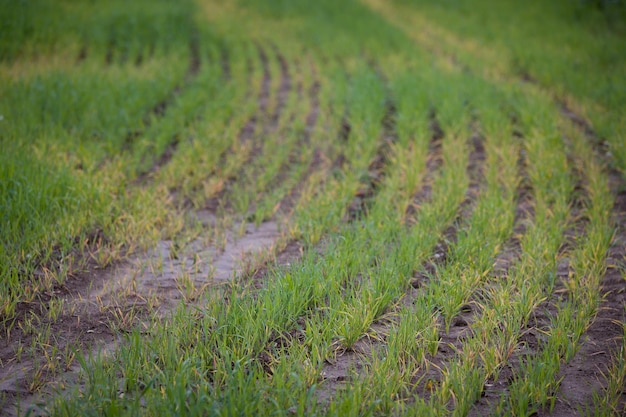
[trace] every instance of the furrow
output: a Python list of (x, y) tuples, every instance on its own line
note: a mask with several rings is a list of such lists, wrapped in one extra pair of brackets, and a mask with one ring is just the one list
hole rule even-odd
[(237, 116), (232, 120), (231, 126), (239, 131), (235, 135), (237, 140), (228, 150), (221, 153), (217, 166), (219, 170), (214, 173), (218, 175), (214, 178), (210, 178), (205, 186), (207, 202), (203, 205), (205, 209), (215, 214), (219, 211), (223, 211), (229, 207), (228, 195), (234, 183), (239, 180), (243, 172), (243, 167), (250, 159), (252, 155), (256, 156), (253, 149), (258, 149), (261, 144), (255, 139), (263, 129), (264, 120), (269, 100), (271, 76), (268, 65), (266, 52), (259, 44), (255, 45), (256, 53), (261, 69), (255, 66), (251, 58), (247, 58), (247, 69), (249, 76), (249, 83), (250, 87), (247, 94), (247, 111), (243, 112), (245, 120), (240, 121), (241, 117)]
[(87, 59), (88, 53), (88, 49), (86, 45), (82, 45), (80, 49), (78, 55), (76, 59), (76, 65), (80, 65), (81, 64)]
[(271, 92), (272, 78), (270, 67), (269, 60), (266, 49), (261, 46), (262, 45), (257, 44), (257, 47), (260, 60), (260, 63), (262, 67), (262, 78), (260, 94), (258, 99), (259, 103), (259, 110), (262, 117), (267, 117), (268, 111), (272, 90)]
[(442, 150), (442, 141), (444, 137), (444, 133), (441, 128), (437, 119), (436, 112), (432, 109), (430, 110), (429, 117), (430, 140), (428, 144), (428, 155), (426, 161), (426, 174), (424, 178), (424, 183), (420, 188), (413, 198), (412, 204), (408, 206), (406, 216), (409, 220), (413, 218), (418, 208), (430, 199), (432, 194), (432, 184), (435, 172), (442, 168), (443, 162), (441, 150)]
[[(464, 407), (459, 415), (465, 415), (473, 407), (471, 415), (483, 415), (490, 412), (497, 414), (504, 413), (527, 414), (542, 400), (538, 396), (550, 397), (556, 385), (548, 379), (536, 380), (537, 375), (527, 377), (532, 379), (531, 386), (518, 383), (525, 377), (519, 372), (531, 363), (529, 359), (552, 330), (548, 316), (554, 317), (563, 316), (562, 312), (550, 306), (545, 300), (555, 293), (556, 276), (563, 267), (559, 250), (567, 238), (567, 232), (572, 226), (569, 217), (569, 199), (573, 198), (573, 183), (564, 145), (552, 139), (550, 154), (538, 143), (536, 134), (524, 137), (525, 153), (528, 157), (528, 174), (533, 191), (534, 216), (521, 240), (522, 256), (507, 272), (506, 279), (487, 291), (481, 303), (486, 308), (482, 319), (475, 324), (476, 335), (466, 343), (465, 351), (474, 352), (474, 362), (479, 359), (485, 368), (475, 374), (474, 390), (463, 389)], [(549, 184), (537, 173), (551, 170), (555, 181)], [(542, 167), (546, 159), (551, 159), (550, 167)], [(560, 191), (547, 194), (547, 190), (553, 188)], [(541, 389), (533, 389), (532, 384), (537, 384)], [(471, 367), (473, 361), (467, 361), (466, 366)], [(555, 365), (548, 361), (545, 368)], [(523, 397), (530, 401), (524, 405)]]
[[(164, 166), (168, 164), (177, 150), (181, 137), (180, 126), (165, 126), (161, 129), (173, 131), (166, 143), (157, 145), (160, 149), (154, 149), (151, 143), (147, 146), (148, 150), (142, 148), (142, 144), (136, 144), (136, 140), (147, 135), (163, 135), (162, 131), (156, 134), (153, 130), (164, 124), (168, 117), (168, 113), (177, 100), (185, 101), (185, 93), (192, 88), (200, 72), (202, 63), (198, 30), (194, 29), (188, 44), (189, 52), (189, 59), (187, 72), (182, 83), (175, 86), (167, 96), (156, 104), (143, 118), (143, 132), (129, 132), (124, 141), (124, 149), (133, 152), (139, 152), (142, 159), (146, 161), (137, 173), (136, 183), (143, 183)], [(193, 121), (196, 109), (203, 107), (202, 103), (195, 100), (195, 108), (186, 109), (182, 118)], [(179, 109), (174, 109), (172, 117), (180, 118)], [(192, 115), (187, 117), (187, 113)]]
[(115, 42), (114, 40), (110, 40), (107, 44), (105, 55), (105, 65), (108, 66), (112, 65), (115, 46)]
[[(379, 0), (362, 0), (368, 7), (384, 16), (389, 22), (400, 29), (422, 49), (433, 54), (439, 67), (443, 69), (452, 69), (474, 75), (494, 84), (509, 88), (522, 83), (524, 89), (529, 95), (551, 97), (553, 103), (560, 108), (560, 118), (568, 119), (586, 134), (593, 145), (596, 152), (610, 160), (615, 152), (615, 159), (610, 162), (612, 166), (623, 166), (623, 149), (619, 141), (619, 131), (611, 133), (615, 138), (599, 138), (591, 124), (578, 108), (585, 108), (584, 102), (569, 92), (559, 88), (552, 87), (547, 83), (538, 81), (525, 68), (520, 68), (513, 55), (509, 57), (512, 61), (503, 60), (501, 55), (471, 38), (463, 38), (453, 31), (427, 18), (424, 14), (401, 5), (391, 5)], [(588, 111), (601, 121), (599, 113), (604, 114), (611, 111), (602, 104), (595, 109)]]
[(389, 163), (390, 144), (393, 143), (393, 139), (396, 135), (395, 128), (394, 114), (395, 110), (393, 104), (388, 99), (384, 117), (381, 123), (380, 141), (375, 155), (370, 162), (365, 173), (366, 179), (361, 184), (360, 188), (349, 205), (344, 219), (349, 222), (360, 220), (369, 213), (372, 203), (380, 189), (380, 185), (384, 180)]
[[(326, 333), (323, 337), (328, 338), (323, 351), (328, 352), (315, 357), (315, 363), (321, 364), (325, 357), (343, 344), (347, 350), (353, 349), (350, 340), (361, 337), (362, 333), (359, 329), (367, 330), (371, 324), (370, 314), (375, 318), (385, 310), (387, 296), (382, 289), (376, 289), (378, 285), (384, 286), (389, 285), (389, 291), (397, 292), (400, 287), (398, 282), (383, 284), (386, 280), (381, 276), (369, 270), (367, 259), (358, 260), (353, 256), (365, 254), (360, 250), (354, 253), (351, 242), (357, 243), (359, 247), (372, 239), (367, 229), (354, 228), (347, 222), (344, 227), (345, 231), (345, 242), (335, 238), (330, 239), (336, 247), (332, 250), (328, 249), (328, 254), (319, 262), (323, 262), (318, 267), (323, 277), (316, 273), (319, 290), (315, 290), (313, 301), (314, 305), (319, 305), (323, 310), (312, 310), (308, 317), (312, 322), (311, 326), (323, 326), (331, 331)], [(358, 315), (352, 316), (357, 320), (365, 320), (358, 329), (355, 327), (356, 332), (345, 333), (346, 325), (342, 317), (334, 314), (329, 317), (322, 313), (325, 309), (323, 304), (332, 310), (345, 311), (351, 311), (364, 308), (370, 310), (365, 317)], [(356, 262), (346, 271), (340, 272), (343, 278), (340, 283), (332, 279), (336, 275), (332, 272), (342, 268), (337, 261), (337, 254), (343, 254)], [(303, 334), (301, 327), (293, 336), (273, 336), (269, 340), (284, 340), (290, 344), (292, 340), (301, 338), (305, 346), (311, 342), (309, 338), (316, 332)], [(367, 304), (359, 304), (357, 294), (360, 290), (370, 297), (379, 298), (382, 303), (379, 307), (374, 307)], [(269, 346), (260, 360), (266, 364), (268, 372), (273, 350)], [(373, 207), (379, 204), (390, 203), (377, 194), (373, 198)], [(359, 217), (359, 222), (365, 223), (378, 221), (373, 219), (371, 213), (367, 216)], [(371, 108), (367, 111), (377, 112), (383, 120), (383, 115), (378, 108)], [(346, 164), (354, 163), (362, 165), (365, 159), (354, 161), (346, 161)], [(368, 259), (372, 257), (375, 250), (368, 249)], [(374, 262), (385, 262), (387, 255), (377, 261), (372, 258)], [(357, 137), (348, 137), (348, 147), (353, 140)], [(371, 161), (365, 169), (371, 169)], [(343, 293), (347, 300), (339, 298)], [(353, 115), (362, 115), (354, 110)], [(337, 323), (338, 329), (333, 331), (336, 327), (333, 323)], [(367, 77), (366, 73), (360, 76)], [(364, 82), (363, 78), (358, 82)], [(327, 286), (327, 290), (322, 289)], [(371, 157), (369, 159), (377, 160)]]
[[(516, 148), (508, 145), (508, 138), (499, 131), (488, 131), (487, 136), (489, 140), (485, 143), (482, 135), (478, 135), (474, 126), (472, 139), (479, 139), (482, 143), (468, 142), (472, 161), (468, 161), (466, 175), (470, 178), (467, 185), (473, 181), (476, 194), (466, 191), (464, 198), (468, 219), (459, 228), (457, 239), (448, 249), (449, 261), (435, 270), (430, 281), (412, 295), (415, 301), (403, 310), (399, 324), (394, 327), (389, 345), (394, 353), (391, 362), (399, 358), (405, 365), (398, 375), (400, 385), (409, 397), (416, 393), (421, 396), (409, 407), (424, 412), (432, 405), (445, 414), (449, 404), (454, 372), (458, 372), (453, 360), (460, 351), (461, 345), (470, 333), (467, 326), (479, 317), (476, 305), (470, 302), (477, 294), (491, 268), (500, 246), (511, 234), (516, 203), (517, 168), (508, 161), (518, 155)], [(411, 334), (418, 334), (419, 345), (410, 347)], [(409, 317), (420, 317), (416, 326)], [(446, 296), (439, 296), (439, 289), (444, 289)], [(476, 201), (466, 203), (473, 195)], [(404, 355), (402, 345), (409, 351)], [(443, 285), (451, 281), (455, 285)]]
[(227, 82), (231, 81), (232, 77), (232, 71), (230, 61), (230, 55), (228, 50), (224, 45), (220, 49), (220, 64), (222, 72), (222, 77), (226, 83)]
[[(7, 231), (0, 264), (0, 395), (0, 414), (15, 415), (150, 415), (505, 416), (626, 415), (626, 224), (626, 201), (619, 110), (622, 104), (616, 71), (624, 61), (618, 53), (620, 23), (594, 0), (569, 8), (564, 4), (492, 5), (460, 0), (450, 7), (379, 0), (299, 2), (257, 0), (157, 2), (149, 7), (121, 2), (87, 3), (60, 9), (48, 1), (7, 3), (9, 42), (2, 42), (0, 124), (7, 155), (0, 167), (0, 207), (8, 210), (0, 228)], [(527, 23), (503, 32), (519, 17)]]
[[(192, 208), (196, 210), (211, 209), (215, 212), (219, 201), (215, 200), (212, 208), (210, 199), (220, 193), (233, 174), (233, 170), (238, 169), (237, 161), (245, 157), (249, 149), (240, 146), (238, 135), (245, 121), (251, 117), (256, 110), (256, 103), (248, 98), (254, 93), (254, 76), (248, 72), (246, 63), (249, 58), (247, 45), (235, 43), (229, 45), (231, 81), (224, 82), (223, 64), (218, 58), (222, 56), (220, 49), (217, 45), (211, 50), (211, 71), (207, 74), (209, 81), (195, 87), (201, 97), (211, 96), (210, 100), (203, 99), (196, 119), (185, 128), (183, 137), (186, 139), (172, 160), (156, 174), (155, 181), (167, 186), (177, 208), (186, 211)], [(222, 103), (231, 101), (231, 105), (226, 106)]]
[[(322, 368), (333, 377), (328, 379), (328, 387), (320, 389), (319, 397), (329, 399), (328, 409), (341, 408), (343, 402), (350, 401), (351, 393), (368, 396), (366, 387), (382, 382), (376, 375), (389, 375), (387, 390), (391, 395), (384, 403), (396, 395), (395, 390), (405, 383), (408, 375), (406, 367), (401, 367), (401, 373), (386, 373), (389, 364), (397, 359), (402, 362), (404, 357), (395, 356), (384, 359), (384, 347), (381, 343), (391, 328), (386, 317), (393, 317), (398, 300), (406, 290), (408, 278), (432, 249), (445, 226), (451, 223), (466, 193), (468, 182), (463, 180), (468, 164), (469, 148), (461, 135), (451, 135), (443, 143), (444, 166), (450, 166), (449, 170), (445, 170), (436, 178), (435, 183), (449, 189), (440, 195), (440, 188), (435, 186), (436, 198), (420, 207), (416, 224), (406, 231), (402, 217), (389, 212), (389, 196), (383, 191), (377, 198), (376, 203), (380, 203), (380, 209), (375, 204), (366, 221), (376, 223), (387, 217), (389, 235), (378, 236), (383, 246), (391, 245), (375, 259), (375, 267), (356, 284), (364, 287), (362, 298), (368, 299), (374, 293), (388, 301), (381, 306), (376, 303), (377, 299), (369, 300), (370, 306), (365, 310), (360, 309), (357, 302), (348, 317), (355, 317), (353, 326), (363, 319), (366, 326), (364, 335), (350, 341), (347, 334), (341, 344), (350, 351), (356, 352), (356, 356), (350, 353), (346, 359), (340, 354), (331, 366)], [(393, 168), (385, 178), (386, 186), (392, 185), (396, 172)], [(423, 174), (426, 170), (426, 151), (423, 155)], [(341, 388), (349, 380), (350, 390), (346, 392)], [(367, 282), (380, 289), (368, 291)], [(350, 365), (360, 367), (357, 373), (350, 371)], [(398, 134), (399, 144), (404, 142), (403, 134)], [(411, 180), (411, 192), (415, 188), (417, 181)], [(387, 405), (381, 405), (383, 412), (388, 412)], [(405, 295), (403, 303), (412, 304)], [(408, 169), (400, 163), (396, 169)], [(416, 301), (428, 311), (429, 306)], [(398, 355), (404, 349), (400, 348), (393, 353)], [(348, 239), (348, 245), (354, 245), (352, 239)], [(420, 128), (419, 132), (422, 136), (426, 131)], [(404, 126), (398, 132), (405, 133)], [(392, 246), (397, 239), (398, 247)], [(410, 199), (412, 192), (405, 195)], [(467, 153), (459, 152), (463, 148)]]
[[(243, 146), (247, 145), (251, 142), (256, 131), (258, 131), (259, 127), (262, 123), (262, 119), (266, 113), (270, 97), (270, 90), (271, 76), (268, 64), (268, 59), (265, 51), (260, 45), (256, 45), (261, 67), (262, 67), (260, 87), (257, 99), (256, 100), (258, 111), (247, 120), (243, 126), (239, 134), (240, 141)], [(249, 72), (254, 73), (253, 68)], [(251, 67), (254, 64), (250, 63)]]
[[(473, 161), (468, 165), (473, 174), (467, 174), (474, 178), (474, 194), (470, 184), (462, 212), (471, 206), (471, 210), (466, 216), (467, 220), (457, 233), (456, 241), (448, 247), (447, 262), (435, 269), (429, 282), (414, 304), (426, 304), (439, 311), (429, 324), (428, 338), (423, 342), (430, 354), (423, 359), (422, 368), (415, 376), (416, 390), (422, 397), (422, 401), (434, 401), (442, 409), (447, 408), (452, 390), (456, 389), (454, 372), (459, 371), (455, 358), (459, 355), (472, 332), (472, 324), (481, 317), (480, 305), (475, 303), (475, 298), (489, 281), (490, 273), (500, 251), (500, 246), (508, 240), (512, 229), (516, 199), (514, 190), (517, 185), (515, 169), (510, 169), (509, 161), (511, 150), (489, 138), (489, 150), (485, 150), (482, 141), (477, 145), (475, 133), (472, 145)], [(475, 194), (473, 202), (468, 206), (467, 199)], [(452, 394), (453, 398), (462, 399)], [(480, 180), (483, 175), (489, 176)]]
[(286, 213), (290, 213), (294, 210), (295, 206), (301, 195), (306, 183), (309, 182), (313, 173), (321, 169), (323, 161), (321, 150), (317, 147), (313, 147), (318, 140), (314, 135), (321, 131), (317, 125), (321, 110), (320, 107), (320, 91), (321, 87), (315, 64), (311, 58), (310, 67), (311, 79), (313, 80), (307, 92), (307, 98), (309, 105), (309, 109), (305, 119), (305, 124), (300, 143), (300, 147), (311, 152), (310, 162), (308, 168), (299, 181), (280, 202), (278, 210)]
[[(531, 220), (525, 215), (520, 218), (520, 200), (530, 205), (529, 196), (523, 196), (518, 185), (518, 179), (523, 173), (519, 166), (512, 169), (509, 161), (521, 153), (516, 146), (503, 145), (501, 140), (499, 145), (495, 147), (491, 143), (489, 162), (491, 166), (489, 176), (490, 187), (484, 192), (489, 193), (494, 187), (503, 187), (503, 201), (507, 201), (508, 209), (501, 209), (492, 214), (494, 221), (500, 212), (508, 212), (499, 238), (482, 231), (481, 239), (485, 238), (485, 243), (496, 243), (491, 258), (486, 258), (483, 263), (470, 260), (478, 266), (474, 273), (484, 276), (469, 286), (465, 302), (461, 307), (459, 313), (446, 325), (448, 329), (440, 336), (438, 353), (442, 354), (444, 360), (435, 356), (428, 366), (435, 366), (420, 383), (425, 400), (433, 400), (442, 409), (453, 407), (452, 415), (465, 415), (476, 399), (481, 397), (481, 391), (488, 390), (482, 383), (474, 384), (482, 377), (491, 375), (507, 352), (508, 345), (505, 339), (499, 341), (495, 351), (486, 346), (481, 345), (484, 335), (491, 331), (483, 329), (487, 322), (493, 325), (493, 311), (488, 308), (491, 295), (501, 284), (511, 269), (515, 268), (522, 254), (520, 239), (524, 239), (525, 222)], [(507, 137), (500, 131), (489, 131), (487, 137)], [(477, 201), (475, 210), (481, 211), (481, 201)], [(480, 388), (478, 392), (472, 390), (472, 386)], [(470, 272), (474, 267), (464, 268)], [(457, 272), (463, 276), (468, 272)], [(493, 334), (499, 335), (497, 328)], [(503, 262), (507, 266), (502, 269)]]
[[(234, 208), (238, 214), (246, 215), (239, 228), (239, 236), (234, 235), (225, 239), (221, 251), (212, 257), (210, 264), (215, 270), (214, 279), (222, 281), (229, 278), (235, 278), (238, 283), (247, 283), (252, 277), (254, 285), (260, 288), (263, 284), (265, 275), (270, 267), (277, 267), (279, 259), (285, 262), (292, 262), (300, 252), (297, 245), (292, 244), (280, 233), (277, 223), (270, 220), (274, 205), (267, 206), (266, 202), (272, 199), (275, 193), (280, 193), (280, 171), (288, 162), (287, 158), (297, 140), (296, 131), (289, 126), (288, 122), (298, 116), (303, 106), (297, 99), (286, 58), (274, 46), (273, 51), (280, 68), (280, 90), (272, 94), (277, 103), (276, 112), (268, 117), (269, 109), (271, 76), (275, 71), (270, 69), (274, 64), (263, 49), (259, 49), (259, 59), (263, 67), (263, 78), (260, 84), (259, 103), (254, 124), (263, 123), (262, 127), (255, 127), (255, 133), (264, 141), (254, 138), (259, 145), (252, 144), (252, 148), (258, 148), (260, 155), (251, 150), (236, 168), (238, 173), (222, 185), (222, 191), (211, 198), (223, 208)], [(240, 141), (245, 142), (252, 139), (245, 137), (246, 132), (241, 130)], [(241, 258), (242, 263), (238, 266), (232, 259)], [(227, 275), (219, 271), (230, 271)], [(258, 244), (253, 243), (255, 239), (259, 240)], [(216, 217), (215, 222), (222, 221)], [(254, 224), (246, 222), (254, 220)]]
[[(144, 149), (146, 146), (140, 142), (151, 142), (145, 137), (155, 135), (156, 127), (161, 125), (167, 116), (167, 112), (174, 106), (177, 100), (184, 99), (188, 87), (192, 86), (200, 71), (201, 65), (201, 59), (197, 35), (194, 31), (193, 37), (189, 44), (189, 61), (187, 71), (182, 82), (178, 83), (144, 114), (140, 129), (129, 130), (122, 140), (121, 149), (122, 153), (139, 153), (141, 158), (151, 160), (150, 166), (145, 165), (132, 175), (137, 175), (135, 182), (142, 183), (152, 174), (169, 161), (171, 156), (176, 149), (178, 139), (175, 133), (171, 134), (172, 141), (162, 146), (162, 150), (156, 158), (153, 152), (149, 152)], [(107, 162), (102, 160), (101, 165)], [(147, 152), (150, 156), (146, 157)]]
[[(317, 142), (319, 138), (312, 136), (319, 135), (320, 131), (316, 125), (319, 111), (319, 84), (313, 62), (309, 66), (303, 68), (298, 64), (299, 69), (295, 74), (298, 78), (296, 92), (290, 97), (292, 110), (289, 115), (289, 128), (282, 128), (277, 134), (284, 137), (285, 142), (279, 145), (283, 149), (273, 153), (277, 155), (287, 154), (279, 161), (280, 165), (267, 189), (267, 195), (262, 199), (257, 199), (254, 218), (257, 223), (278, 213), (285, 216), (284, 223), (290, 223), (289, 219), (302, 192), (314, 172), (321, 169), (321, 152), (319, 148), (313, 147), (311, 141)], [(304, 88), (309, 92), (305, 97), (303, 93)]]
[(281, 172), (289, 168), (291, 155), (299, 140), (299, 131), (291, 122), (304, 117), (305, 103), (297, 99), (297, 91), (294, 87), (287, 61), (274, 47), (272, 66), (280, 75), (274, 89), (275, 93), (272, 97), (272, 110), (268, 110), (268, 119), (261, 134), (258, 150), (253, 152), (257, 156), (245, 166), (241, 174), (241, 180), (234, 184), (230, 193), (233, 207), (238, 214), (245, 216), (257, 224), (272, 215), (280, 198), (275, 195), (283, 193), (280, 176)]
[(519, 139), (519, 149), (517, 161), (517, 169), (519, 173), (519, 183), (516, 190), (517, 198), (512, 235), (503, 246), (501, 252), (497, 255), (493, 265), (493, 276), (505, 279), (508, 275), (511, 267), (520, 260), (522, 253), (521, 243), (528, 227), (533, 221), (534, 216), (532, 190), (529, 184), (527, 183), (528, 179), (526, 167), (525, 155), (521, 144), (523, 140)]
[(345, 116), (347, 112), (347, 97), (350, 79), (344, 68), (337, 66), (336, 62), (329, 62), (325, 72), (319, 71), (319, 76), (326, 76), (320, 80), (319, 119), (310, 137), (312, 148), (316, 149), (312, 155), (314, 163), (309, 169), (308, 179), (300, 191), (293, 212), (292, 236), (297, 239), (304, 239), (306, 246), (315, 246), (326, 233), (336, 230), (349, 204), (357, 190), (356, 179), (346, 175), (347, 159), (345, 153), (345, 148), (348, 138), (344, 141), (337, 140), (348, 121)]
[[(624, 293), (626, 286), (618, 266), (623, 257), (624, 237), (624, 195), (615, 189), (621, 178), (611, 170), (603, 173), (603, 165), (594, 158), (594, 144), (588, 142), (588, 136), (580, 131), (570, 131), (565, 133), (572, 144), (572, 157), (579, 173), (583, 174), (582, 184), (583, 202), (580, 209), (582, 219), (576, 222), (584, 224), (584, 228), (577, 238), (577, 244), (571, 246), (563, 263), (564, 274), (560, 278), (556, 293), (565, 293), (568, 297), (555, 297), (550, 301), (557, 307), (559, 315), (572, 315), (568, 306), (573, 310), (575, 325), (562, 320), (555, 322), (572, 334), (569, 348), (560, 347), (564, 359), (555, 378), (560, 381), (559, 388), (555, 395), (554, 407), (549, 415), (564, 416), (580, 411), (589, 412), (593, 407), (597, 412), (610, 413), (620, 409), (624, 412), (624, 403), (611, 399), (606, 402), (600, 401), (597, 395), (608, 386), (605, 377), (609, 371), (611, 357), (620, 351), (623, 339), (624, 308), (626, 304)], [(587, 380), (587, 384), (581, 384), (581, 379)], [(539, 415), (546, 415), (544, 409)]]
[(195, 77), (197, 76), (201, 68), (202, 61), (201, 59), (199, 34), (197, 28), (193, 28), (191, 35), (191, 39), (189, 41), (189, 64), (185, 82), (188, 83)]
[[(280, 81), (277, 94), (275, 110), (271, 116), (272, 126), (272, 130), (278, 129), (279, 122), (281, 118), (281, 115), (287, 105), (288, 99), (293, 88), (293, 82), (287, 61), (284, 55), (282, 55), (276, 45), (272, 45), (273, 50), (280, 67)], [(291, 121), (290, 119), (286, 119), (287, 121)]]
[[(455, 245), (458, 238), (459, 228), (464, 220), (470, 218), (481, 189), (484, 185), (483, 167), (486, 157), (483, 140), (473, 128), (472, 133), (467, 143), (470, 150), (468, 156), (466, 170), (468, 180), (464, 198), (457, 210), (454, 222), (446, 227), (429, 258), (423, 265), (421, 270), (416, 272), (411, 284), (416, 288), (423, 286), (429, 279), (437, 274), (440, 270), (445, 269), (450, 253), (450, 247)], [(427, 161), (426, 183), (415, 197), (425, 205), (431, 197), (432, 190), (431, 185), (433, 175), (438, 171), (446, 168), (441, 150), (442, 146), (441, 142), (445, 135), (438, 124), (434, 111), (430, 115), (431, 123), (432, 139), (429, 144), (429, 155)]]

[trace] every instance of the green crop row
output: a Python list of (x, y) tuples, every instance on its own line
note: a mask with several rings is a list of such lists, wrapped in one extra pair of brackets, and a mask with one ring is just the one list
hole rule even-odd
[[(617, 228), (612, 222), (613, 198), (597, 142), (563, 114), (560, 101), (594, 122), (595, 134), (607, 136), (615, 167), (622, 169), (618, 111), (623, 95), (612, 89), (621, 76), (606, 69), (619, 67), (619, 20), (590, 39), (599, 22), (572, 11), (564, 18), (562, 3), (546, 6), (545, 15), (560, 30), (557, 38), (540, 20), (514, 27), (505, 17), (495, 22), (485, 3), (452, 2), (447, 9), (424, 1), (217, 1), (137, 3), (107, 2), (48, 2), (41, 0), (3, 4), (11, 20), (0, 37), (0, 316), (9, 344), (11, 333), (32, 341), (31, 359), (64, 355), (81, 364), (81, 382), (51, 399), (44, 411), (52, 415), (466, 415), (506, 367), (514, 374), (488, 412), (521, 416), (551, 409), (559, 393), (561, 365), (573, 359), (600, 306), (607, 254)], [(204, 286), (164, 317), (148, 309), (137, 328), (135, 313), (116, 309), (109, 327), (126, 331), (110, 354), (54, 349), (53, 319), (71, 314), (71, 300), (47, 296), (71, 275), (108, 266), (162, 240), (186, 242), (197, 238), (218, 251), (247, 229), (275, 220), (282, 235), (268, 255), (258, 255), (264, 272), (250, 281), (252, 267), (222, 286)], [(617, 408), (623, 361), (618, 356), (606, 377), (606, 391), (594, 396), (597, 416)], [(304, 252), (284, 266), (273, 260), (287, 240), (300, 242)], [(61, 373), (55, 358), (36, 372), (29, 390), (43, 386), (43, 372)], [(531, 317), (549, 307), (555, 312), (543, 329), (533, 329)], [(47, 304), (47, 319), (20, 310), (36, 303)], [(523, 337), (542, 331), (537, 348), (529, 351)], [(507, 1), (497, 7), (497, 16), (506, 16), (519, 7)], [(571, 272), (561, 282), (556, 269), (566, 260)], [(536, 17), (542, 9), (534, 2), (524, 16)], [(192, 218), (208, 211), (210, 219), (201, 226)], [(566, 235), (583, 230), (569, 247)], [(579, 31), (566, 19), (576, 19), (585, 29)], [(566, 68), (575, 59), (584, 71)], [(14, 359), (19, 362), (25, 345), (20, 344)]]
[(538, 1), (523, 4), (513, 1), (499, 2), (496, 7), (490, 2), (453, 1), (441, 3), (419, 0), (398, 0), (392, 5), (373, 0), (363, 2), (388, 16), (422, 45), (452, 59), (455, 65), (461, 65), (497, 82), (525, 82), (530, 90), (537, 86), (551, 93), (556, 100), (578, 113), (579, 117), (589, 120), (597, 136), (594, 141), (605, 146), (605, 151), (616, 167), (624, 173), (626, 165), (626, 151), (624, 135), (624, 99), (623, 84), (625, 65), (624, 57), (625, 45), (624, 41), (626, 8), (623, 2), (585, 1), (576, 2), (556, 1), (547, 5)]

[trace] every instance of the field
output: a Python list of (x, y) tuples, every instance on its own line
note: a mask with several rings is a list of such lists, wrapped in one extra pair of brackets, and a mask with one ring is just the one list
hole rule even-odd
[(626, 3), (622, 1), (354, 0), (134, 0), (0, 0), (0, 415), (81, 415), (478, 416), (626, 416)]

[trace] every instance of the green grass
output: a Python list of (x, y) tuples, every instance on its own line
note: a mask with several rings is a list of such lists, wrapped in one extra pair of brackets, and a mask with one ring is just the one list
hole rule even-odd
[[(609, 155), (616, 167), (624, 173), (626, 165), (626, 148), (623, 134), (624, 118), (624, 71), (626, 70), (623, 51), (626, 46), (624, 42), (626, 7), (623, 1), (607, 2), (582, 1), (576, 2), (552, 2), (548, 4), (538, 1), (529, 2), (503, 1), (494, 6), (490, 1), (479, 2), (456, 0), (436, 3), (422, 0), (397, 0), (396, 3), (405, 14), (396, 14), (395, 22), (404, 27), (415, 17), (420, 24), (413, 23), (412, 34), (420, 29), (419, 41), (442, 54), (450, 56), (477, 73), (488, 74), (489, 78), (518, 82), (523, 78), (531, 80), (591, 122), (598, 136), (596, 140), (607, 142)], [(380, 2), (364, 1), (373, 4)]]
[[(615, 189), (623, 188), (623, 40), (623, 3), (530, 4), (451, 1), (440, 4), (423, 1), (295, 1), (73, 2), (54, 3), (41, 0), (3, 3), (9, 20), (0, 31), (0, 317), (5, 336), (20, 335), (13, 361), (26, 356), (37, 363), (27, 389), (37, 391), (77, 361), (82, 368), (79, 384), (47, 399), (46, 413), (57, 415), (466, 415), (476, 406), (488, 381), (497, 381), (505, 367), (514, 374), (488, 411), (495, 415), (527, 415), (552, 409), (559, 394), (561, 366), (574, 358), (601, 306), (608, 254), (621, 225), (614, 224)], [(140, 255), (161, 240), (174, 241), (169, 263), (201, 243), (217, 250), (242, 236), (249, 222), (258, 226), (272, 220), (280, 225), (281, 235), (272, 249), (244, 256), (245, 270), (231, 282), (208, 286), (183, 273), (177, 280), (183, 301), (163, 317), (148, 296), (142, 311), (96, 300), (119, 344), (106, 356), (85, 346), (56, 347), (55, 323), (76, 313), (72, 300), (54, 294), (65, 287), (68, 277), (85, 276)], [(624, 360), (617, 351), (612, 366), (600, 377), (605, 388), (580, 408), (589, 414), (608, 415), (616, 410)], [(521, 353), (532, 316), (552, 310), (536, 349)], [(562, 104), (592, 122), (596, 137), (590, 137), (562, 112)], [(282, 265), (274, 257), (289, 241), (301, 243), (302, 255)], [(193, 220), (196, 213), (209, 211), (212, 217), (207, 225)], [(335, 364), (346, 368), (336, 381), (327, 376)], [(557, 277), (559, 264), (566, 261), (572, 273)], [(460, 319), (468, 321), (462, 337), (454, 336)], [(566, 236), (581, 229), (573, 243)], [(610, 154), (597, 141), (606, 140)]]

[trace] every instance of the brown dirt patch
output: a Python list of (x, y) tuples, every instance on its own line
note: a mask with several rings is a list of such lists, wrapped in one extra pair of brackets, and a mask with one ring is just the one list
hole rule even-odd
[[(266, 222), (257, 227), (248, 223), (240, 236), (226, 230), (224, 246), (219, 249), (210, 242), (197, 239), (179, 249), (173, 241), (161, 241), (151, 250), (105, 269), (97, 269), (93, 263), (83, 271), (67, 278), (63, 286), (55, 289), (54, 293), (31, 305), (22, 306), (15, 325), (11, 330), (10, 338), (4, 339), (0, 348), (0, 393), (4, 399), (0, 404), (0, 415), (16, 415), (18, 401), (22, 411), (49, 395), (64, 381), (75, 379), (79, 368), (74, 354), (89, 354), (104, 350), (114, 350), (120, 342), (119, 337), (157, 314), (164, 317), (181, 302), (190, 303), (201, 302), (203, 292), (207, 287), (227, 282), (244, 273), (256, 256), (265, 253), (274, 254), (273, 247), (281, 236), (278, 226), (275, 222)], [(29, 320), (36, 320), (38, 330), (49, 326), (51, 338), (33, 351), (27, 351), (37, 337), (22, 324)], [(280, 260), (291, 261), (301, 253), (294, 242), (278, 255)], [(46, 317), (50, 303), (63, 300), (63, 309), (55, 321)], [(211, 213), (198, 213), (198, 218), (208, 223), (214, 221)], [(260, 266), (266, 265), (273, 257), (260, 257)], [(52, 361), (45, 361), (45, 356), (56, 355)]]

